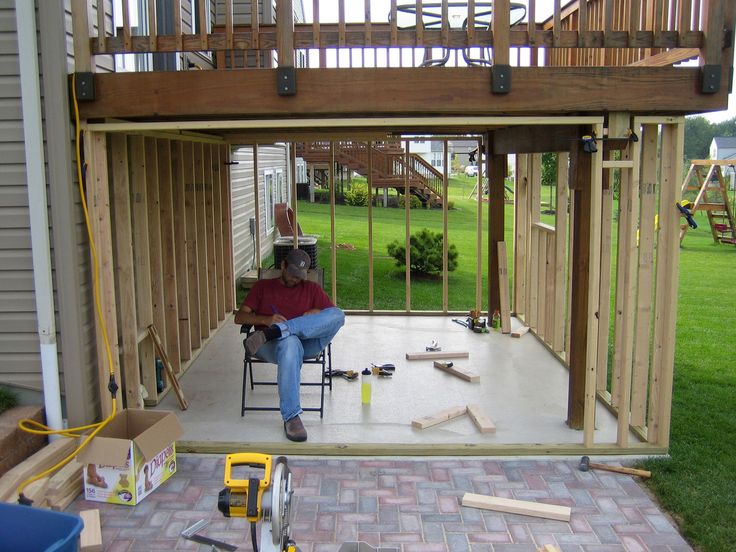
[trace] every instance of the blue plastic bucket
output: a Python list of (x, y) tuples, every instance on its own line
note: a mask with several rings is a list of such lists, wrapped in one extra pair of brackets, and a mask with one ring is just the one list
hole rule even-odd
[(16, 552), (76, 552), (79, 547), (79, 537), (83, 527), (83, 522), (79, 516), (15, 504), (0, 503), (0, 550)]

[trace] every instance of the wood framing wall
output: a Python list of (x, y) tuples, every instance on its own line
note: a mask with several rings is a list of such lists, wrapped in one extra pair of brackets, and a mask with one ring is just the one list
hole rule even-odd
[(104, 414), (110, 406), (110, 395), (104, 390), (111, 360), (126, 406), (142, 408), (144, 404), (155, 404), (171, 387), (163, 370), (164, 391), (158, 392), (154, 347), (146, 328), (154, 324), (177, 378), (187, 368), (211, 334), (235, 307), (232, 257), (232, 224), (228, 145), (214, 141), (174, 140), (164, 137), (89, 132), (86, 137), (87, 199), (99, 268), (100, 304), (112, 355), (108, 356), (98, 323), (98, 362)]
[[(674, 355), (679, 225), (680, 215), (674, 204), (679, 200), (684, 126), (681, 118), (630, 117), (626, 114), (610, 114), (607, 125), (611, 146), (599, 140), (597, 153), (557, 152), (556, 208), (554, 224), (541, 222), (541, 154), (518, 155), (516, 178), (514, 285), (513, 310), (548, 348), (571, 368), (568, 424), (584, 430), (585, 445), (593, 445), (595, 397), (600, 399), (619, 416), (617, 446), (628, 447), (630, 431), (651, 445), (668, 446)], [(632, 131), (639, 141), (629, 140)]]

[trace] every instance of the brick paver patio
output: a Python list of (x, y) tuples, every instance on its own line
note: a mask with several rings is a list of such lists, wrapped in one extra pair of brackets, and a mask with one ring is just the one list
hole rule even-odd
[[(362, 540), (375, 546), (394, 547), (403, 552), (535, 552), (546, 544), (554, 544), (564, 552), (688, 552), (693, 551), (668, 518), (633, 477), (601, 471), (579, 472), (576, 459), (535, 459), (431, 458), (427, 459), (290, 457), (287, 461), (292, 472), (295, 491), (291, 534), (302, 552), (336, 552), (344, 541)], [(178, 457), (178, 473), (136, 507), (101, 504), (78, 498), (69, 508), (70, 512), (99, 507), (105, 551), (212, 550), (179, 537), (181, 531), (202, 518), (211, 522), (200, 534), (237, 545), (240, 550), (251, 550), (248, 522), (241, 518), (224, 518), (217, 510), (217, 494), (223, 487), (224, 456), (183, 454)], [(463, 507), (459, 503), (465, 492), (565, 505), (573, 509), (570, 523)]]

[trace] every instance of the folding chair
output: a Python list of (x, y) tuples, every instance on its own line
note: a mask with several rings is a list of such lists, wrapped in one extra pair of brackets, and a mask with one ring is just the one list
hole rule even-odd
[[(251, 406), (246, 404), (246, 395), (249, 379), (250, 381), (250, 389), (254, 390), (255, 386), (275, 386), (279, 383), (274, 379), (256, 379), (254, 375), (254, 365), (261, 365), (268, 366), (270, 370), (275, 370), (276, 366), (269, 362), (249, 353), (244, 343), (253, 330), (252, 325), (242, 325), (240, 333), (245, 335), (243, 340), (244, 352), (244, 365), (241, 402), (241, 417), (248, 411), (279, 411), (279, 406)], [(301, 386), (309, 387), (320, 386), (320, 402), (319, 407), (313, 406), (302, 407), (302, 411), (312, 411), (319, 412), (322, 419), (324, 412), (324, 400), (325, 388), (332, 389), (332, 369), (331, 342), (316, 356), (302, 360), (304, 365), (317, 365), (321, 367), (318, 381), (301, 380)], [(324, 269), (309, 269), (307, 279), (315, 282), (322, 286)], [(259, 269), (258, 280), (278, 277), (282, 271), (275, 269)]]

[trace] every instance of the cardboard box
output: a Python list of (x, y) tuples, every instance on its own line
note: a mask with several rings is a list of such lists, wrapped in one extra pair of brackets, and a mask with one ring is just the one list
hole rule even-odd
[(176, 461), (175, 440), (182, 435), (183, 431), (174, 412), (127, 409), (117, 414), (78, 455), (78, 461), (84, 464), (83, 472), (85, 499), (93, 501), (130, 505), (136, 505), (176, 472)]

